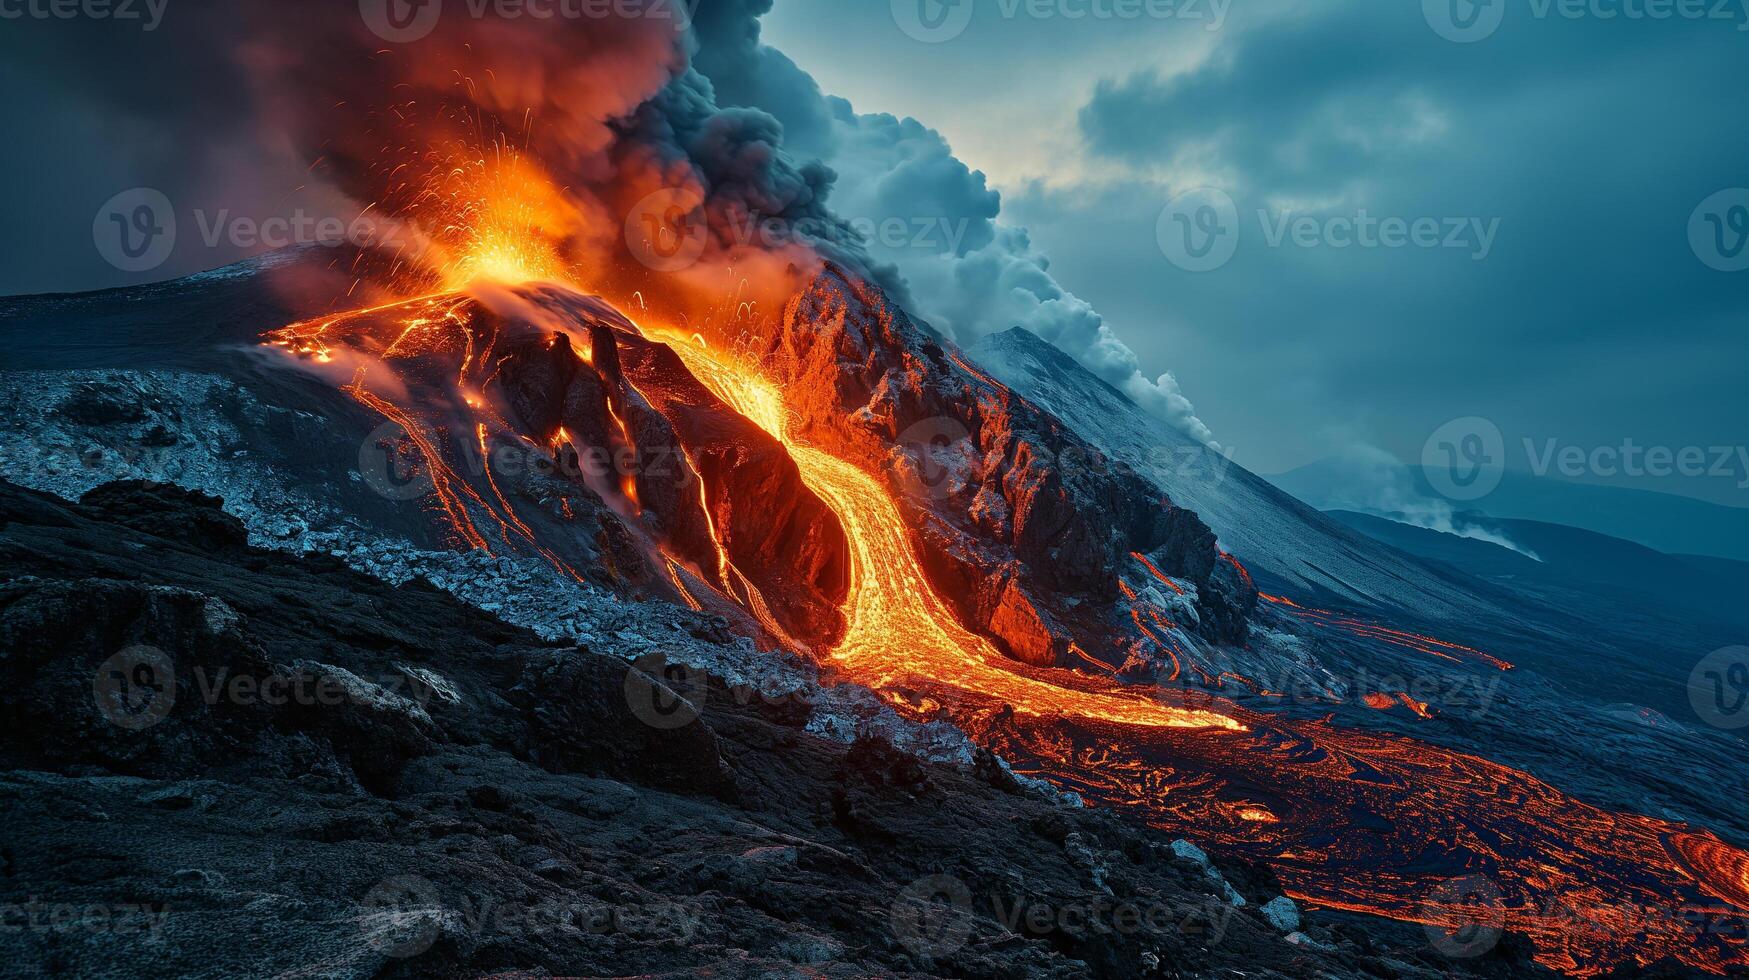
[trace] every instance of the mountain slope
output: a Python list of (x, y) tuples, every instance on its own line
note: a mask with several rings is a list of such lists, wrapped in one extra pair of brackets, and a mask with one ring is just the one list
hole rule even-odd
[(1496, 537), (1503, 537), (1534, 554), (1535, 558), (1490, 541), (1432, 530), (1385, 517), (1346, 511), (1331, 511), (1331, 517), (1394, 548), (1425, 559), (1446, 563), (1468, 573), (1569, 608), (1582, 607), (1620, 628), (1633, 621), (1646, 621), (1646, 643), (1654, 650), (1671, 644), (1675, 638), (1697, 631), (1700, 643), (1726, 644), (1749, 628), (1749, 616), (1739, 599), (1749, 586), (1749, 564), (1728, 560), (1666, 555), (1635, 543), (1581, 529), (1540, 522), (1483, 518), (1472, 514), (1458, 515), (1466, 527), (1477, 527)]
[(1496, 609), (1495, 597), (1483, 594), (1459, 576), (1424, 565), (1359, 534), (1302, 503), (1213, 450), (1154, 418), (1050, 344), (1019, 327), (985, 339), (969, 351), (997, 378), (1059, 418), (1111, 456), (1114, 464), (1133, 469), (1169, 494), (1174, 503), (1197, 512), (1218, 535), (1222, 547), (1240, 558), (1264, 590), (1340, 603), (1393, 608), (1439, 619), (1472, 621), (1478, 610)]
[[(0, 941), (6, 975), (431, 977), (526, 976), (1174, 976), (1244, 968), (1268, 975), (1437, 976), (1441, 965), (1417, 929), (1374, 936), (1314, 914), (1301, 926), (1318, 944), (1290, 943), (1259, 909), (1280, 891), (1266, 872), (1226, 865), (1245, 907), (1227, 905), (1220, 881), (1174, 852), (1169, 838), (1023, 789), (987, 756), (970, 768), (923, 763), (874, 740), (846, 745), (806, 733), (810, 697), (740, 697), (717, 680), (639, 661), (614, 638), (592, 647), (544, 641), (418, 582), (394, 588), (321, 555), (297, 560), (244, 546), (245, 529), (212, 498), (153, 484), (107, 484), (77, 504), (0, 483), (0, 734), (0, 820), (6, 827), (0, 899), (12, 913)], [(1111, 915), (1113, 890), (1149, 916), (1144, 929), (1090, 928), (1001, 918), (1017, 904)], [(95, 701), (92, 681), (124, 654), (170, 670), (147, 700)], [(945, 881), (974, 897), (949, 921), (930, 902)], [(658, 714), (665, 684), (685, 693), (694, 715)], [(714, 643), (676, 631), (674, 644)]]

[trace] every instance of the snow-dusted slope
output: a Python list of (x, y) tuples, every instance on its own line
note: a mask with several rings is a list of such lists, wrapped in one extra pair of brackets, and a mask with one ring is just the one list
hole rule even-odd
[(1494, 602), (1465, 579), (1419, 562), (1348, 529), (1149, 414), (1059, 350), (1020, 327), (985, 339), (968, 351), (998, 379), (1065, 422), (1080, 435), (1157, 484), (1176, 504), (1195, 510), (1219, 536), (1223, 548), (1239, 557), (1264, 590), (1305, 598), (1391, 607), (1431, 618), (1474, 621), (1479, 611), (1498, 612)]

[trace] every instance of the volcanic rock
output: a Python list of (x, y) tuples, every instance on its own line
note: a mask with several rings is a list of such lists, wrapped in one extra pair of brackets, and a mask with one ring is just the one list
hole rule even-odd
[(783, 329), (773, 331), (762, 352), (767, 371), (781, 379), (800, 433), (887, 475), (913, 528), (925, 569), (968, 624), (995, 637), (1016, 659), (1055, 666), (1073, 638), (1111, 663), (1121, 663), (1125, 618), (1113, 609), (1119, 595), (1116, 569), (1129, 551), (1152, 555), (1162, 571), (1195, 584), (1212, 640), (1242, 641), (1255, 591), (1243, 582), (1215, 578), (1218, 554), (1214, 535), (1193, 512), (1175, 506), (1137, 474), (1117, 465), (1042, 410), (980, 372), (870, 285), (830, 266), (785, 307)]
[[(1076, 810), (991, 777), (994, 763), (964, 769), (923, 762), (874, 739), (846, 747), (772, 720), (790, 707), (740, 701), (709, 677), (683, 686), (701, 711), (680, 725), (650, 724), (627, 694), (633, 672), (608, 642), (595, 652), (541, 641), (418, 581), (391, 587), (321, 555), (299, 559), (176, 534), (167, 519), (143, 529), (105, 512), (224, 521), (214, 500), (143, 485), (104, 487), (95, 505), (69, 503), (0, 484), (0, 843), (0, 906), (50, 925), (0, 932), (0, 952), (10, 971), (98, 976), (313, 973), (334, 976), (624, 975), (1025, 976), (1255, 975), (1432, 976), (1444, 966), (1421, 942), (1374, 943), (1354, 927), (1313, 921), (1331, 951), (1288, 943), (1261, 918), (1221, 916), (1208, 880), (1157, 857), (1165, 842), (1107, 812)], [(133, 728), (92, 690), (116, 651), (151, 644), (169, 669), (144, 680), (176, 695), (165, 713)], [(941, 887), (967, 898), (963, 931), (918, 931), (920, 900)], [(1074, 914), (1109, 915), (1114, 899), (1148, 912), (1136, 931), (1079, 925)], [(93, 908), (115, 927), (89, 929)]]

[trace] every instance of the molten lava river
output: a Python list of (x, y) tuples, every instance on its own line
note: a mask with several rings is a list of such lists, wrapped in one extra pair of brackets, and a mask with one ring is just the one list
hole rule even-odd
[(1375, 914), (1456, 930), (1480, 923), (1531, 935), (1544, 965), (1573, 973), (1595, 973), (1625, 959), (1653, 962), (1669, 955), (1705, 969), (1749, 964), (1742, 929), (1749, 906), (1749, 856), (1708, 834), (1654, 819), (1611, 813), (1574, 800), (1527, 774), (1482, 759), (1394, 736), (1276, 718), (1177, 691), (1098, 684), (1078, 672), (1027, 669), (962, 627), (925, 578), (893, 497), (875, 475), (789, 436), (780, 392), (757, 374), (695, 342), (663, 335), (696, 377), (787, 446), (807, 485), (840, 517), (853, 551), (847, 634), (828, 658), (845, 676), (881, 691), (925, 692), (972, 736), (1026, 772), (1078, 793), (1091, 804), (1126, 808), (1160, 829), (1187, 834), (1272, 865), (1296, 898), (1320, 906)]
[[(821, 661), (835, 675), (867, 685), (912, 716), (943, 714), (1022, 773), (1049, 781), (1094, 805), (1125, 809), (1153, 826), (1271, 865), (1294, 897), (1315, 906), (1369, 913), (1450, 930), (1484, 924), (1529, 935), (1544, 965), (1590, 975), (1623, 961), (1674, 958), (1711, 971), (1749, 965), (1742, 928), (1749, 906), (1749, 856), (1703, 830), (1589, 806), (1522, 772), (1473, 756), (1386, 734), (1268, 715), (1207, 694), (1118, 683), (1073, 671), (1034, 669), (1001, 655), (989, 642), (965, 629), (926, 579), (893, 494), (875, 474), (791, 435), (781, 392), (745, 361), (663, 328), (641, 327), (648, 340), (669, 346), (699, 381), (786, 447), (806, 484), (839, 518), (849, 543), (851, 564), (845, 636)], [(345, 317), (281, 330), (276, 344), (323, 357)], [(366, 405), (417, 432), (412, 410), (366, 391), (362, 373), (347, 390)], [(384, 356), (431, 323), (447, 324), (445, 300), (427, 299), (432, 309), (371, 352)], [(497, 487), (506, 540), (525, 529)], [(436, 475), (448, 472), (435, 448), (421, 444)], [(466, 510), (468, 502), (452, 493), (442, 498), (446, 509)]]

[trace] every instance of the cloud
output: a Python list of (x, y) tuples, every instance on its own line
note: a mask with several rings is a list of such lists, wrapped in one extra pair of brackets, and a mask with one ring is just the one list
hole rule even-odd
[(1214, 441), (1170, 373), (1148, 378), (1135, 354), (1090, 304), (1063, 287), (1051, 274), (1049, 262), (1024, 230), (1001, 223), (1001, 197), (981, 173), (959, 159), (943, 135), (913, 118), (880, 113), (858, 114), (847, 100), (821, 95), (814, 81), (779, 51), (761, 43), (757, 18), (771, 8), (770, 0), (724, 0), (702, 5), (693, 23), (698, 45), (692, 64), (709, 78), (721, 103), (755, 105), (783, 123), (785, 149), (819, 153), (836, 175), (829, 204), (832, 212), (860, 233), (861, 249), (875, 269), (892, 270), (902, 279), (901, 301), (914, 313), (963, 344), (1020, 325), (1059, 347), (1152, 413), (1203, 442)]
[(1425, 495), (1417, 488), (1413, 473), (1388, 451), (1365, 443), (1353, 443), (1330, 458), (1327, 465), (1340, 477), (1332, 481), (1317, 506), (1326, 510), (1349, 510), (1376, 515), (1437, 532), (1488, 542), (1517, 552), (1535, 560), (1542, 560), (1534, 552), (1516, 543), (1496, 529), (1480, 525), (1456, 512), (1449, 501)]

